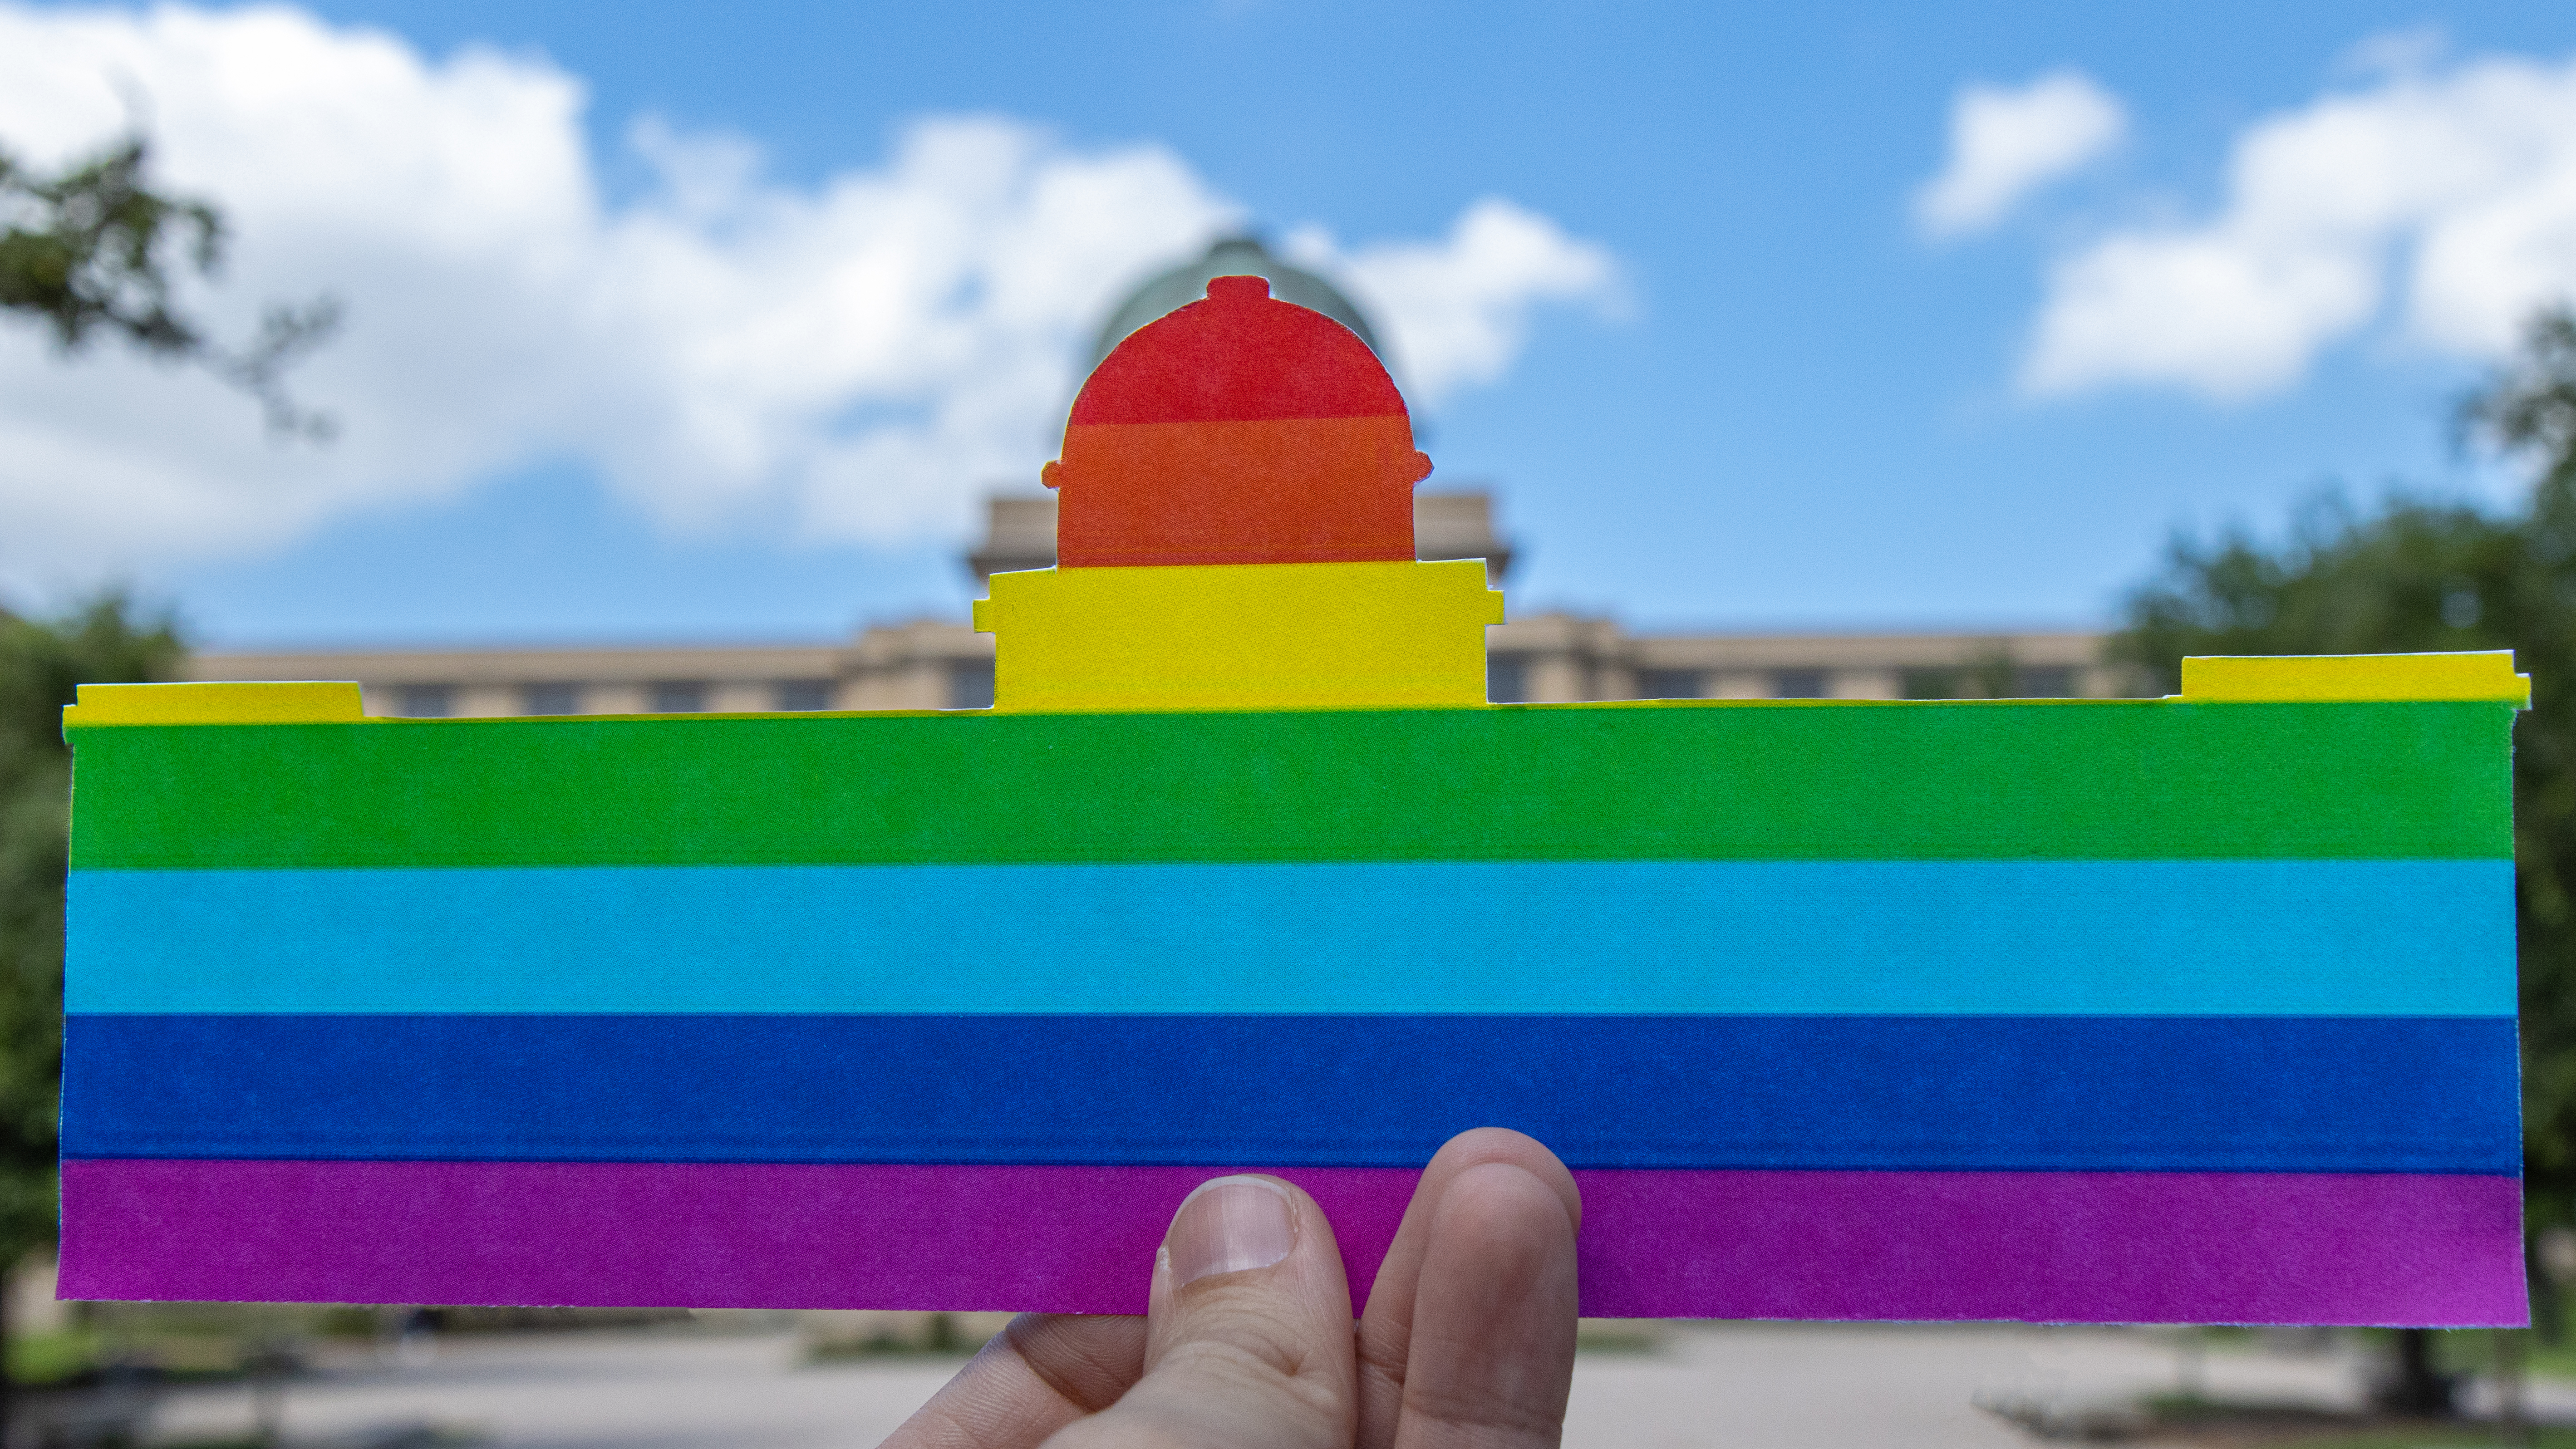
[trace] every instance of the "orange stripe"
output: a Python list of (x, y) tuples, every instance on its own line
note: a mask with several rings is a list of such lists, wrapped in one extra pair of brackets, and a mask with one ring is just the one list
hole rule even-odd
[(1068, 427), (1062, 462), (1047, 469), (1048, 482), (1061, 490), (1057, 553), (1063, 567), (1097, 567), (1211, 564), (1410, 561), (1414, 558), (1412, 486), (1429, 473), (1429, 460), (1415, 450), (1407, 418), (1382, 417), (1134, 424), (1081, 424)]

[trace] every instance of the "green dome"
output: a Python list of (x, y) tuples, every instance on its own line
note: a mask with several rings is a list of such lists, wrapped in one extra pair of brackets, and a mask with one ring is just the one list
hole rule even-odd
[(1383, 360), (1384, 353), (1367, 319), (1349, 299), (1322, 278), (1276, 259), (1255, 237), (1239, 236), (1217, 240), (1202, 257), (1160, 274), (1142, 284), (1115, 309), (1103, 327), (1082, 371), (1086, 377), (1130, 333), (1181, 307), (1202, 299), (1209, 281), (1219, 276), (1254, 275), (1268, 279), (1273, 297), (1320, 312), (1347, 326)]

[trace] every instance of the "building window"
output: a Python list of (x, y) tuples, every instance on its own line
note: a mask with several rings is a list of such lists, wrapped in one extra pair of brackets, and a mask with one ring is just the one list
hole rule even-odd
[(949, 672), (949, 709), (991, 709), (995, 702), (995, 666), (992, 660), (952, 661)]
[(412, 684), (400, 686), (396, 693), (396, 713), (402, 716), (428, 718), (449, 716), (453, 710), (453, 687), (445, 684)]
[(568, 682), (541, 682), (524, 685), (521, 690), (521, 713), (531, 716), (557, 716), (581, 713), (580, 685)]
[(2015, 670), (2014, 689), (2017, 697), (2034, 698), (2059, 698), (2076, 696), (2075, 671), (2072, 666), (2026, 666)]
[(828, 710), (832, 704), (833, 681), (826, 679), (797, 679), (780, 681), (775, 685), (774, 706), (779, 711), (811, 711)]
[(1637, 697), (1643, 699), (1695, 699), (1705, 697), (1705, 677), (1699, 671), (1679, 669), (1643, 669), (1636, 672)]
[(654, 713), (682, 713), (703, 711), (706, 707), (707, 684), (697, 681), (663, 681), (653, 683), (649, 689), (649, 710)]
[(1527, 702), (1529, 696), (1527, 659), (1524, 655), (1509, 653), (1495, 653), (1488, 656), (1488, 702), (1497, 703)]
[(1809, 669), (1799, 668), (1776, 670), (1772, 676), (1772, 697), (1783, 699), (1817, 699), (1830, 697), (1828, 672), (1822, 669)]

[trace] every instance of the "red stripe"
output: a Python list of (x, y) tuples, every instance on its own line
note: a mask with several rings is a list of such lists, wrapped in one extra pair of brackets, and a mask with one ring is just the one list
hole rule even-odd
[(1130, 335), (1094, 371), (1073, 405), (1070, 424), (1242, 421), (1401, 415), (1407, 410), (1384, 367), (1357, 335), (1320, 312), (1267, 298), (1266, 287), (1232, 290), (1219, 278), (1209, 299), (1187, 305)]

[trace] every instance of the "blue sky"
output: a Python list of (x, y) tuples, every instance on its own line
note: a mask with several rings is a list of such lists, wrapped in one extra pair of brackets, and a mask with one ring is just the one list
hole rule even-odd
[[(2053, 268), (2113, 235), (2159, 236), (2208, 224), (2226, 208), (2229, 159), (2248, 131), (2336, 96), (2379, 96), (2410, 66), (2436, 87), (2497, 56), (2553, 68), (2576, 54), (2576, 14), (2550, 4), (2079, 7), (1292, 5), (1236, 2), (1068, 6), (626, 8), (556, 4), (321, 4), (326, 27), (384, 29), (433, 63), (482, 45), (579, 80), (590, 163), (612, 209), (667, 184), (631, 143), (636, 117), (757, 147), (765, 185), (795, 192), (882, 167), (922, 117), (996, 114), (1048, 130), (1075, 155), (1157, 145), (1276, 234), (1320, 226), (1353, 256), (1389, 239), (1438, 237), (1481, 198), (1502, 197), (1616, 261), (1617, 287), (1535, 304), (1500, 379), (1450, 387), (1426, 419), (1438, 484), (1489, 480), (1525, 553), (1511, 603), (1613, 613), (1636, 627), (2003, 627), (2102, 623), (2175, 527), (2278, 526), (2293, 502), (2329, 485), (2506, 495), (2511, 477), (2454, 453), (2449, 410), (2499, 350), (2473, 323), (2423, 322), (2396, 281), (2364, 320), (2325, 329), (2286, 378), (2228, 387), (2150, 362), (2054, 390), (2026, 385)], [(17, 569), (22, 597), (114, 572), (177, 604), (211, 642), (830, 637), (866, 621), (964, 611), (954, 524), (816, 532), (769, 505), (672, 510), (605, 484), (597, 455), (564, 445), (501, 449), (433, 488), (360, 489), (237, 542), (100, 554), (107, 564)], [(2125, 109), (2125, 138), (1972, 236), (1927, 239), (1912, 198), (1944, 164), (1953, 98), (1968, 84), (2014, 87), (2071, 67)], [(2396, 225), (2353, 246), (2401, 253), (2430, 233)], [(124, 388), (127, 370), (86, 362), (70, 370), (85, 387)], [(309, 391), (329, 406), (332, 374), (317, 366)]]

